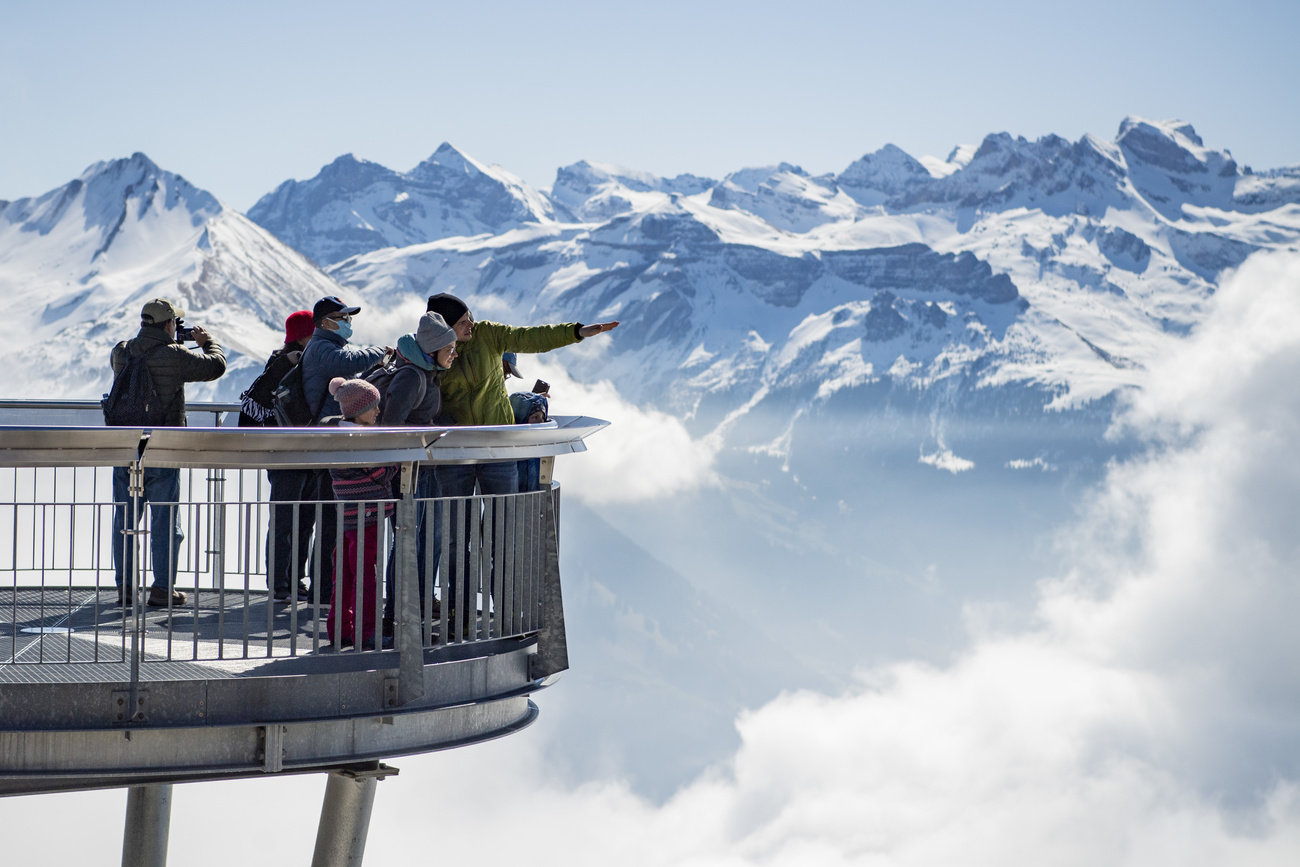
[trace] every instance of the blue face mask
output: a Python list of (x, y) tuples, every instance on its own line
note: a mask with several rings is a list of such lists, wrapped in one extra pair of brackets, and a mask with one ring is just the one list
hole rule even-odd
[(336, 323), (337, 327), (335, 332), (346, 341), (350, 339), (352, 335), (352, 327), (350, 322), (341, 320), (337, 320)]

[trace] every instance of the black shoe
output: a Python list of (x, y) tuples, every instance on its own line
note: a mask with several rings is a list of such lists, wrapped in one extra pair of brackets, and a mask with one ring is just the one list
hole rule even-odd
[(170, 601), (172, 606), (180, 606), (185, 604), (187, 600), (187, 595), (183, 592), (176, 590), (169, 591), (165, 588), (156, 586), (151, 588), (146, 604), (152, 607), (167, 607)]
[(118, 603), (122, 605), (130, 605), (133, 601), (133, 594), (131, 589), (119, 587), (117, 593)]

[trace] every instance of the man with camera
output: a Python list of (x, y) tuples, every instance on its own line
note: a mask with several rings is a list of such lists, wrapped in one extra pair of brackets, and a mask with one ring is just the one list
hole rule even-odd
[[(225, 373), (226, 361), (222, 347), (201, 327), (186, 328), (183, 323), (184, 311), (167, 298), (156, 298), (145, 304), (141, 312), (141, 328), (136, 338), (118, 343), (112, 350), (111, 362), (115, 378), (123, 373), (130, 357), (144, 357), (154, 390), (164, 410), (162, 426), (186, 426), (185, 383), (216, 380)], [(172, 505), (180, 500), (180, 469), (149, 467), (144, 470), (143, 500), (150, 503), (151, 549), (154, 580), (147, 601), (150, 606), (184, 605), (186, 594), (173, 589), (182, 538), (179, 509)], [(125, 466), (113, 469), (114, 531), (113, 560), (120, 601), (131, 602), (135, 547), (124, 530), (138, 526), (141, 515), (136, 513), (129, 489), (129, 470)], [(188, 339), (198, 344), (198, 350), (187, 349), (183, 343)]]

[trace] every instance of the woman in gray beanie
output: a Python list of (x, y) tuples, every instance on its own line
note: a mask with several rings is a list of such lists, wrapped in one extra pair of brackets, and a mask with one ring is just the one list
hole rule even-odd
[(457, 355), (455, 334), (439, 314), (430, 312), (422, 315), (416, 331), (402, 336), (397, 343), (395, 365), (391, 377), (381, 388), (382, 399), (379, 426), (432, 425), (441, 410), (441, 401), (439, 380), (442, 372), (451, 366)]
[[(441, 409), (440, 376), (457, 357), (455, 333), (437, 312), (423, 313), (415, 333), (403, 335), (397, 342), (395, 367), (385, 383), (379, 382), (381, 394), (379, 426), (434, 426)], [(432, 586), (432, 574), (436, 573), (441, 545), (440, 522), (435, 522), (436, 534), (431, 571), (426, 573), (425, 500), (438, 497), (440, 493), (433, 467), (420, 468), (416, 483), (417, 513), (417, 561), (421, 567), (420, 598), (422, 612), (428, 605), (435, 606), (426, 590)], [(391, 567), (386, 577), (385, 634), (391, 634), (394, 611), (395, 589)], [(436, 617), (434, 606), (429, 613)]]

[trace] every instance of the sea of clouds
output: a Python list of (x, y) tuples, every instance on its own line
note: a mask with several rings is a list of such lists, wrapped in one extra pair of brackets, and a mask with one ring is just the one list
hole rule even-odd
[[(1154, 368), (1115, 424), (1150, 443), (1144, 455), (1114, 464), (1059, 537), (1066, 570), (1042, 579), (1033, 625), (1005, 631), (984, 628), (950, 665), (902, 663), (861, 671), (853, 687), (839, 694), (788, 692), (736, 720), (742, 744), (732, 757), (684, 786), (663, 803), (647, 801), (618, 779), (562, 783), (548, 763), (546, 735), (538, 730), (464, 750), (396, 761), (403, 774), (380, 784), (366, 861), (563, 865), (1277, 865), (1300, 864), (1300, 534), (1296, 528), (1300, 486), (1300, 255), (1257, 256), (1224, 281), (1204, 324)], [(323, 785), (319, 778), (177, 787), (173, 822), (173, 864), (306, 863)], [(15, 863), (50, 854), (36, 830), (76, 822), (82, 842), (98, 838), (104, 851), (79, 853), (75, 863), (116, 863), (124, 796), (116, 792), (9, 800), (1, 805)], [(684, 474), (636, 495), (665, 497), (708, 472), (708, 446), (666, 435), (658, 466), (686, 467)], [(643, 413), (609, 396), (607, 412)]]

